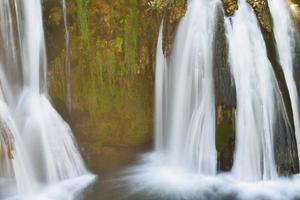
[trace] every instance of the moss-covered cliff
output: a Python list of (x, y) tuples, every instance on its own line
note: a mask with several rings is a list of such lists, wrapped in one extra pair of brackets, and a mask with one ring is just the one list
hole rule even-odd
[(151, 141), (152, 137), (154, 60), (157, 36), (161, 18), (155, 11), (149, 9), (142, 1), (130, 0), (113, 1), (109, 0), (81, 0), (67, 1), (67, 7), (71, 40), (71, 68), (72, 100), (72, 110), (69, 114), (66, 108), (65, 48), (62, 6), (60, 0), (49, 0), (44, 2), (44, 16), (49, 59), (49, 91), (55, 105), (71, 125), (79, 141), (88, 142), (88, 148), (94, 148), (93, 151), (102, 151), (100, 147), (107, 146), (141, 145)]

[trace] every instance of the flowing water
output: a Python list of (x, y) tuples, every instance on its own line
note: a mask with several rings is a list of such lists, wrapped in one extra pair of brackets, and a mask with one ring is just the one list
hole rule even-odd
[[(216, 131), (213, 72), (213, 37), (215, 32), (217, 7), (221, 5), (221, 1), (191, 0), (188, 4), (188, 10), (178, 26), (170, 58), (165, 58), (162, 51), (163, 25), (161, 26), (157, 44), (156, 66), (155, 129), (156, 133), (155, 148), (154, 152), (143, 156), (138, 164), (125, 172), (125, 177), (118, 180), (128, 187), (129, 193), (138, 199), (280, 199), (298, 199), (300, 189), (298, 175), (287, 179), (279, 177), (274, 152), (275, 134), (282, 129), (276, 130), (282, 125), (289, 127), (290, 123), (282, 94), (272, 64), (269, 59), (266, 44), (256, 15), (246, 0), (238, 0), (239, 8), (231, 18), (225, 17), (224, 23), (229, 49), (229, 63), (236, 90), (237, 103), (236, 116), (236, 144), (233, 167), (229, 173), (217, 173), (216, 162), (215, 136)], [(299, 124), (298, 111), (298, 96), (293, 75), (293, 50), (294, 46), (292, 24), (289, 11), (285, 1), (269, 0), (271, 13), (274, 19), (274, 30), (279, 53), (280, 63), (283, 68), (291, 99), (295, 123), (296, 135), (298, 135)], [(287, 137), (288, 133), (281, 132), (281, 137)]]
[[(184, 166), (198, 172), (209, 175), (214, 175), (216, 171), (217, 160), (216, 156), (215, 139), (215, 115), (213, 83), (212, 53), (211, 49), (213, 45), (214, 21), (216, 17), (216, 9), (217, 1), (210, 1), (200, 0), (191, 2), (188, 13), (182, 20), (177, 32), (171, 57), (167, 61), (164, 57), (162, 49), (162, 29), (160, 33), (157, 50), (156, 93), (156, 126), (157, 148), (156, 153), (165, 156), (169, 164), (176, 168), (180, 168)], [(201, 13), (196, 11), (202, 10)]]
[[(272, 14), (274, 26), (274, 32), (278, 50), (280, 63), (283, 69), (285, 77), (289, 91), (293, 112), (295, 131), (296, 138), (298, 147), (300, 146), (300, 118), (299, 97), (294, 76), (294, 68), (295, 48), (296, 42), (294, 26), (292, 19), (291, 12), (288, 5), (288, 2), (283, 0), (269, 0), (269, 5), (271, 14)], [(298, 155), (300, 155), (300, 147), (298, 149)]]
[[(4, 167), (7, 169), (3, 176), (6, 181), (0, 183), (2, 187), (6, 186), (12, 189), (0, 192), (1, 199), (14, 195), (20, 198), (24, 195), (28, 196), (32, 199), (38, 198), (33, 194), (39, 191), (43, 191), (43, 194), (39, 194), (39, 198), (53, 196), (53, 199), (67, 199), (62, 193), (70, 193), (69, 199), (72, 195), (71, 191), (75, 192), (93, 179), (86, 169), (76, 146), (71, 129), (64, 121), (54, 109), (49, 101), (47, 91), (47, 61), (42, 16), (41, 0), (13, 1), (0, 0), (0, 5), (1, 13), (0, 20), (1, 24), (0, 31), (3, 40), (9, 44), (1, 46), (1, 86), (4, 95), (1, 99), (1, 127), (5, 130), (1, 140), (2, 153), (5, 160)], [(47, 186), (52, 186), (47, 190), (41, 189)], [(23, 81), (16, 81), (15, 75), (21, 76), (16, 78)]]
[(167, 61), (163, 53), (162, 43), (163, 29), (163, 24), (161, 24), (160, 28), (158, 41), (157, 45), (156, 60), (156, 70), (155, 75), (156, 73), (155, 82), (155, 149), (159, 152), (163, 151), (164, 143), (164, 138), (165, 122), (165, 118), (164, 113), (166, 113), (165, 107), (166, 108), (166, 104), (167, 103), (165, 94), (167, 87), (166, 88), (167, 80), (166, 82), (167, 76), (166, 78), (167, 72), (166, 74), (167, 68)]
[(255, 181), (260, 180), (273, 179), (277, 176), (274, 157), (273, 136), (274, 131), (273, 126), (275, 122), (276, 109), (276, 99), (280, 93), (278, 89), (275, 77), (270, 61), (268, 60), (266, 48), (262, 34), (255, 15), (250, 6), (243, 0), (239, 1), (239, 9), (231, 20), (226, 19), (227, 38), (229, 42), (230, 62), (232, 73), (235, 81), (237, 96), (236, 129), (237, 138), (236, 139), (236, 148), (233, 169), (233, 174), (238, 178), (242, 180)]
[[(279, 178), (274, 153), (274, 136), (278, 122), (289, 123), (282, 96), (272, 65), (267, 56), (267, 48), (255, 14), (245, 0), (239, 0), (239, 7), (234, 16), (225, 19), (224, 25), (229, 46), (229, 61), (232, 77), (235, 83), (237, 99), (236, 120), (236, 146), (232, 171), (227, 173), (217, 173), (217, 155), (215, 142), (216, 126), (213, 55), (217, 10), (222, 5), (220, 0), (189, 0), (187, 12), (179, 24), (175, 37), (171, 57), (165, 58), (163, 51), (163, 23), (160, 28), (157, 46), (155, 89), (155, 152), (141, 156), (139, 164), (117, 175), (106, 175), (110, 181), (105, 183), (105, 187), (98, 182), (91, 191), (81, 198), (88, 199), (212, 199), (220, 200), (259, 199), (274, 199), (283, 200), (300, 198), (300, 180), (297, 175), (289, 178)], [(47, 91), (47, 61), (42, 16), (41, 0), (0, 0), (0, 98), (0, 199), (75, 199), (94, 178), (87, 170), (79, 153), (71, 129), (51, 105)], [(298, 144), (300, 140), (299, 101), (293, 72), (295, 41), (292, 18), (287, 3), (283, 0), (268, 0), (274, 23), (274, 31), (280, 62), (286, 79), (292, 105), (296, 136)], [(67, 103), (71, 112), (71, 82), (69, 37), (66, 0), (62, 0), (64, 19), (66, 47), (66, 55)], [(114, 160), (110, 157), (98, 164), (104, 167)], [(120, 154), (122, 158), (127, 157), (134, 157)], [(96, 172), (105, 176), (102, 170)], [(98, 163), (98, 157), (92, 161)]]
[(67, 5), (66, 0), (62, 0), (63, 14), (64, 21), (65, 35), (65, 64), (66, 82), (66, 99), (68, 111), (71, 112), (72, 110), (72, 96), (71, 73), (71, 69), (70, 50), (70, 35), (68, 25)]

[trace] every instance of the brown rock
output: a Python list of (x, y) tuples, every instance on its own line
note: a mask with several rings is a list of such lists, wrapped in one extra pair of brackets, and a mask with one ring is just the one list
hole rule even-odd
[(229, 16), (233, 16), (236, 10), (238, 10), (238, 5), (237, 0), (223, 0), (223, 4), (225, 12), (226, 15)]
[(247, 0), (247, 1), (251, 6), (254, 10), (260, 24), (264, 30), (270, 33), (270, 31), (271, 33), (273, 28), (272, 24), (272, 20), (267, 0)]

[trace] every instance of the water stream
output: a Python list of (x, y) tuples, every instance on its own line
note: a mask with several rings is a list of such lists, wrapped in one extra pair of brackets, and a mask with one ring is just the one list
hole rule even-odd
[[(209, 175), (216, 174), (216, 165), (217, 160), (216, 156), (215, 139), (215, 115), (213, 83), (212, 53), (211, 50), (213, 43), (214, 24), (217, 1), (210, 1), (200, 0), (191, 2), (188, 13), (182, 20), (177, 32), (171, 57), (167, 61), (164, 57), (162, 50), (162, 29), (160, 33), (157, 50), (156, 87), (156, 128), (157, 146), (156, 153), (165, 156), (169, 164), (176, 168), (185, 166), (195, 171)], [(203, 12), (196, 12), (202, 8)]]
[(72, 111), (72, 85), (71, 72), (70, 47), (70, 36), (68, 24), (68, 17), (67, 8), (67, 4), (66, 0), (62, 0), (63, 14), (64, 21), (65, 37), (65, 64), (66, 82), (66, 102), (69, 113), (70, 112)]
[[(293, 112), (295, 131), (296, 138), (298, 147), (300, 146), (300, 116), (299, 99), (299, 95), (297, 89), (296, 82), (294, 76), (294, 64), (296, 39), (295, 34), (294, 26), (292, 18), (290, 9), (287, 1), (281, 0), (269, 0), (269, 5), (271, 14), (272, 14), (274, 26), (274, 33), (276, 41), (279, 54), (279, 58), (281, 66), (282, 66), (285, 77), (289, 91)], [(298, 148), (298, 156), (300, 154), (300, 148)]]
[[(1, 187), (10, 185), (14, 193), (6, 192), (0, 192), (1, 199), (17, 195), (22, 198), (23, 195), (30, 196), (30, 199), (40, 198), (44, 195), (46, 196), (57, 195), (56, 200), (65, 191), (71, 191), (73, 179), (77, 190), (92, 180), (93, 178), (86, 169), (82, 159), (79, 153), (71, 130), (67, 123), (62, 119), (52, 106), (49, 100), (47, 92), (47, 60), (43, 26), (41, 0), (11, 1), (1, 0), (0, 8), (3, 12), (1, 16), (0, 21), (5, 23), (0, 30), (3, 40), (11, 43), (2, 47), (3, 55), (0, 60), (1, 66), (1, 86), (4, 96), (1, 100), (1, 117), (3, 118), (1, 127), (6, 127), (3, 136), (9, 139), (2, 139), (1, 144), (4, 150), (4, 164), (7, 169), (6, 177), (7, 181), (1, 183)], [(20, 81), (16, 81), (6, 74), (13, 74), (16, 70), (21, 76)], [(42, 196), (33, 194), (41, 191), (46, 192)], [(51, 186), (49, 191), (42, 189), (47, 186)], [(53, 193), (58, 190), (62, 190), (58, 195)], [(77, 179), (80, 179), (80, 184), (78, 185)], [(11, 158), (6, 157), (11, 154)], [(73, 196), (71, 192), (69, 196)]]
[(252, 181), (273, 179), (277, 176), (274, 156), (273, 135), (274, 134), (273, 125), (275, 122), (276, 109), (278, 109), (275, 102), (280, 100), (275, 98), (280, 97), (274, 73), (270, 61), (268, 60), (266, 47), (264, 41), (257, 19), (251, 7), (243, 0), (239, 1), (239, 9), (230, 22), (227, 17), (226, 22), (227, 37), (229, 42), (230, 62), (233, 77), (235, 81), (237, 96), (236, 127), (236, 148), (233, 169), (233, 173), (238, 179)]
[[(279, 170), (275, 157), (275, 137), (288, 138), (290, 133), (288, 128), (292, 123), (289, 119), (285, 102), (278, 78), (270, 60), (266, 43), (257, 16), (246, 0), (238, 0), (239, 7), (233, 16), (224, 18), (224, 24), (228, 45), (230, 70), (235, 84), (237, 102), (235, 115), (236, 141), (234, 157), (234, 163), (230, 172), (218, 173), (216, 166), (217, 160), (215, 144), (216, 125), (215, 116), (215, 96), (213, 76), (213, 38), (215, 34), (216, 18), (216, 11), (222, 1), (190, 0), (188, 4), (187, 12), (178, 25), (170, 58), (165, 58), (162, 51), (163, 37), (163, 25), (161, 26), (157, 44), (156, 67), (156, 94), (155, 115), (156, 147), (154, 152), (141, 157), (139, 164), (126, 171), (125, 178), (130, 194), (144, 194), (150, 199), (160, 198), (167, 199), (288, 199), (297, 198), (298, 184), (299, 180), (297, 176), (287, 179), (280, 177)], [(296, 136), (299, 144), (299, 105), (293, 69), (293, 51), (295, 47), (293, 35), (293, 27), (289, 9), (286, 2), (269, 0), (270, 8), (274, 23), (274, 31), (277, 44), (279, 57), (287, 84), (292, 105)]]

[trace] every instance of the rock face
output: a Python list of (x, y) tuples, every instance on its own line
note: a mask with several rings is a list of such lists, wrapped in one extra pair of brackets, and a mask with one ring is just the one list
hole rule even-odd
[(218, 153), (219, 169), (222, 171), (228, 171), (232, 168), (234, 152), (235, 144), (235, 119), (236, 97), (234, 81), (233, 81), (228, 60), (228, 45), (225, 33), (224, 22), (224, 15), (220, 6), (218, 10), (216, 29), (214, 40), (214, 75), (215, 91), (216, 113), (216, 129), (216, 144)]
[(236, 10), (238, 10), (238, 5), (237, 0), (223, 0), (223, 4), (225, 12), (226, 15), (229, 16), (233, 16)]
[[(141, 146), (152, 142), (153, 111), (153, 87), (156, 44), (159, 27), (163, 15), (155, 10), (149, 10), (149, 6), (136, 0), (117, 1), (99, 0), (81, 0), (67, 1), (67, 6), (69, 22), (68, 26), (70, 33), (72, 100), (72, 113), (68, 112), (66, 108), (65, 47), (63, 17), (62, 13), (61, 0), (45, 0), (43, 3), (47, 50), (49, 61), (48, 78), (49, 92), (56, 108), (68, 122), (82, 147), (86, 149), (93, 149), (88, 152), (103, 152), (108, 147)], [(85, 158), (89, 157), (83, 152)]]
[(164, 18), (163, 38), (163, 51), (166, 57), (168, 57), (171, 53), (173, 41), (177, 26), (180, 21), (181, 18), (185, 15), (187, 8), (187, 0), (179, 0), (167, 6), (166, 7), (164, 13), (165, 11)]
[(247, 0), (247, 1), (251, 6), (254, 10), (255, 12), (259, 22), (260, 22), (261, 28), (262, 26), (264, 30), (270, 33), (270, 31), (271, 33), (273, 28), (271, 15), (269, 9), (267, 0)]

